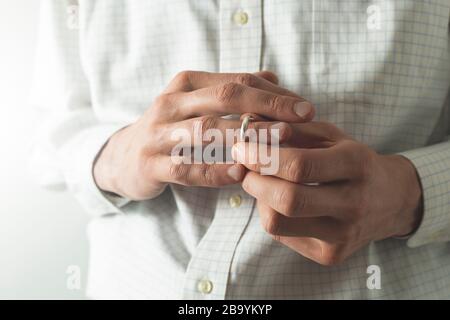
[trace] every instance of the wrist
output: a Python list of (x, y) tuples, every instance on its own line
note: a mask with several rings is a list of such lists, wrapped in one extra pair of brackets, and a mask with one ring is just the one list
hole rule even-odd
[(399, 193), (402, 199), (402, 205), (396, 218), (395, 225), (394, 237), (398, 237), (400, 238), (407, 237), (416, 231), (420, 224), (423, 214), (423, 206), (422, 189), (419, 176), (413, 163), (407, 158), (400, 155), (394, 155), (390, 157), (393, 157), (397, 163), (395, 172), (398, 174), (397, 180), (401, 182), (401, 189)]
[(104, 192), (115, 194), (118, 194), (115, 187), (116, 186), (115, 179), (113, 175), (112, 160), (114, 157), (113, 153), (115, 141), (120, 132), (121, 131), (117, 132), (106, 142), (98, 153), (93, 165), (93, 173), (94, 181), (99, 189)]

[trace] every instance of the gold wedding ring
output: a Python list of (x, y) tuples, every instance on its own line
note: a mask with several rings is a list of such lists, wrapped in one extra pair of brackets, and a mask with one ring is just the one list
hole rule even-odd
[(253, 120), (253, 117), (249, 116), (245, 116), (242, 121), (240, 131), (240, 139), (241, 141), (245, 141), (245, 134), (248, 128), (250, 121)]

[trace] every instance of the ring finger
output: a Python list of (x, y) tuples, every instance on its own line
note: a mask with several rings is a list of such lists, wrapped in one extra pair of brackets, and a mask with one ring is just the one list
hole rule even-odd
[(262, 225), (265, 231), (276, 238), (285, 237), (309, 237), (327, 241), (336, 241), (339, 237), (339, 231), (341, 227), (341, 223), (338, 221), (328, 217), (318, 218), (289, 218), (280, 214), (270, 207), (258, 201), (258, 209), (260, 216)]
[(297, 184), (271, 176), (263, 176), (254, 172), (248, 172), (243, 180), (242, 185), (245, 191), (260, 201), (271, 207), (281, 214), (288, 217), (297, 217), (305, 218), (331, 216), (338, 218), (343, 217), (348, 213), (350, 209), (348, 204), (351, 203), (351, 193), (346, 194), (346, 187), (325, 184), (313, 186)]
[[(193, 146), (204, 145), (212, 143), (216, 145), (225, 145), (230, 147), (237, 142), (240, 132), (241, 124), (241, 120), (229, 120), (213, 116), (203, 116), (182, 121), (175, 123), (170, 123), (162, 126), (162, 130), (158, 138), (163, 147), (162, 152), (167, 153), (171, 151), (176, 145), (182, 144), (188, 146)], [(280, 122), (257, 122), (251, 121), (247, 130), (252, 130), (253, 136), (255, 136), (256, 142), (266, 143), (270, 143), (274, 130), (279, 130), (277, 135), (282, 143), (290, 138), (291, 128), (288, 123)]]

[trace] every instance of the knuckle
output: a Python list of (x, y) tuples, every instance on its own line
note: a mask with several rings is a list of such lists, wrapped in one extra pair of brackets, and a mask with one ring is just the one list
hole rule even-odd
[(221, 102), (227, 103), (231, 101), (231, 100), (239, 95), (242, 91), (242, 86), (237, 83), (232, 82), (224, 84), (218, 87), (216, 95), (217, 99)]
[(167, 106), (171, 104), (171, 95), (166, 93), (164, 94), (162, 94), (156, 97), (153, 104), (153, 108), (155, 108), (158, 110), (167, 108)]
[(305, 200), (303, 196), (297, 194), (293, 188), (282, 188), (275, 193), (277, 197), (276, 201), (278, 201), (278, 203), (283, 210), (283, 212), (290, 216), (295, 216), (297, 212), (302, 210), (305, 206)]
[(322, 254), (318, 262), (322, 265), (327, 266), (335, 266), (341, 264), (345, 259), (341, 252), (342, 251), (335, 248), (326, 248), (322, 250)]
[(202, 179), (204, 184), (210, 186), (215, 186), (217, 183), (215, 176), (213, 167), (209, 165), (203, 165), (200, 170), (201, 178)]
[(190, 82), (191, 77), (194, 72), (190, 70), (184, 70), (182, 71), (177, 73), (174, 79), (177, 83), (185, 84), (189, 84)]
[(254, 193), (252, 194), (256, 195), (256, 198), (258, 198), (259, 192), (258, 193), (259, 189), (257, 187), (256, 189), (258, 190), (254, 190), (253, 185), (249, 177), (251, 176), (247, 174), (246, 174), (242, 182), (242, 188), (249, 193)]
[(326, 141), (333, 141), (333, 142), (344, 136), (344, 134), (341, 129), (340, 129), (336, 126), (331, 124), (328, 122), (323, 122), (320, 121), (316, 122), (317, 125), (320, 129), (321, 134)]
[(286, 201), (289, 196), (288, 197), (287, 192), (285, 188), (276, 188), (278, 189), (274, 190), (273, 197), (273, 201), (277, 204), (283, 205), (286, 204)]
[(171, 163), (169, 170), (169, 174), (172, 179), (181, 183), (186, 183), (187, 181), (186, 177), (187, 175), (187, 167), (185, 166), (186, 165), (173, 163), (172, 165)]
[(155, 119), (159, 119), (163, 116), (165, 117), (170, 115), (170, 113), (176, 110), (173, 105), (173, 98), (172, 94), (168, 93), (164, 93), (156, 97), (152, 106), (153, 107), (148, 110), (151, 112), (151, 117)]
[(208, 116), (203, 116), (198, 120), (199, 122), (199, 126), (202, 132), (204, 133), (210, 129), (216, 128), (217, 126), (218, 118), (215, 117), (211, 115), (206, 115)]
[(280, 217), (278, 214), (272, 213), (274, 214), (270, 214), (265, 220), (263, 224), (264, 229), (268, 234), (273, 235), (279, 235), (280, 225)]
[(298, 175), (299, 175), (298, 180), (311, 181), (313, 178), (315, 174), (315, 171), (314, 166), (312, 161), (308, 161), (304, 159), (300, 158), (299, 159), (300, 163), (300, 167)]
[(355, 200), (354, 204), (351, 209), (351, 220), (354, 221), (358, 221), (363, 218), (366, 214), (368, 209), (368, 203), (369, 199), (368, 198), (363, 190), (360, 190), (356, 200)]
[(258, 80), (256, 76), (252, 74), (248, 73), (241, 73), (236, 76), (236, 82), (242, 85), (253, 87), (257, 85), (257, 82)]
[(279, 80), (276, 74), (275, 73), (270, 71), (265, 70), (261, 72), (260, 71), (259, 76), (275, 84), (278, 84)]
[(305, 195), (301, 193), (294, 194), (292, 211), (293, 214), (302, 212), (302, 211), (306, 210), (306, 209), (309, 205), (308, 200), (309, 202), (309, 198), (305, 196)]
[(354, 165), (356, 171), (361, 180), (366, 180), (371, 177), (373, 169), (373, 165), (375, 160), (375, 152), (371, 150), (368, 146), (358, 143), (351, 140), (347, 142), (347, 150), (350, 154), (351, 161)]
[(266, 99), (266, 104), (269, 109), (269, 110), (275, 114), (277, 114), (281, 112), (284, 106), (284, 102), (282, 97), (278, 95), (269, 95)]
[(295, 157), (288, 162), (286, 166), (286, 178), (291, 181), (297, 183), (301, 182), (303, 176), (304, 177), (305, 177), (304, 162), (301, 157)]
[(360, 160), (361, 166), (360, 164), (361, 175), (364, 180), (368, 179), (371, 177), (373, 170), (373, 164), (375, 160), (375, 153), (367, 147), (364, 147), (364, 149), (362, 152), (363, 155), (361, 161)]

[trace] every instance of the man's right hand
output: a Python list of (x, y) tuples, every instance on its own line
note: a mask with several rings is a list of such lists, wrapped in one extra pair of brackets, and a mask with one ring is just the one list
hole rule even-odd
[(171, 140), (171, 131), (181, 128), (187, 129), (194, 138), (195, 130), (205, 132), (209, 129), (218, 129), (225, 135), (225, 129), (240, 129), (240, 121), (222, 119), (223, 115), (251, 113), (264, 117), (269, 121), (252, 122), (250, 128), (261, 129), (270, 129), (275, 125), (280, 131), (280, 140), (287, 140), (290, 133), (288, 122), (308, 122), (314, 117), (314, 109), (311, 104), (292, 92), (278, 86), (276, 75), (266, 71), (253, 74), (237, 73), (233, 74), (184, 71), (176, 76), (161, 95), (157, 97), (152, 105), (136, 122), (114, 134), (100, 153), (93, 170), (95, 181), (100, 189), (117, 194), (132, 200), (142, 200), (154, 198), (160, 194), (168, 183), (173, 183), (192, 186), (205, 186), (216, 187), (239, 182), (244, 178), (245, 168), (240, 164), (227, 164), (223, 163), (209, 164), (194, 164), (175, 163), (171, 157), (171, 151), (178, 142)]

